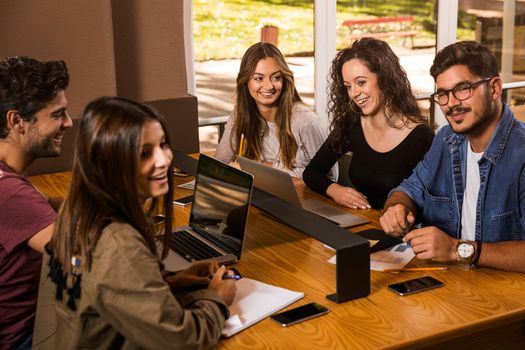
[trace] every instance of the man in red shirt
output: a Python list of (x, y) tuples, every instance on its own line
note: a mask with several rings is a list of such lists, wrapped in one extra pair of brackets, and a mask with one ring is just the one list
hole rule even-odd
[(73, 125), (67, 110), (67, 101), (64, 92), (70, 80), (65, 63), (61, 61), (40, 62), (26, 57), (11, 57), (0, 62), (0, 315), (0, 349), (21, 349), (30, 348), (32, 337), (42, 253), (53, 232), (56, 213), (52, 206), (51, 201), (34, 188), (25, 176), (25, 170), (37, 157), (54, 157), (60, 154), (62, 140), (65, 130)]

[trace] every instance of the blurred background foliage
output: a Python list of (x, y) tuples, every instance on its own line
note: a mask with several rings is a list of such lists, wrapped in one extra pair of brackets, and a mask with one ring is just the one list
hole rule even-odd
[[(301, 55), (313, 55), (314, 45), (314, 18), (313, 14), (314, 4), (313, 0), (193, 0), (193, 24), (195, 59), (199, 61), (215, 59), (240, 58), (248, 47), (260, 40), (260, 28), (265, 25), (273, 25), (279, 27), (278, 46), (286, 56)], [(348, 44), (346, 37), (350, 31), (341, 25), (343, 21), (349, 19), (407, 15), (411, 15), (415, 18), (410, 30), (419, 30), (421, 34), (415, 39), (415, 46), (431, 46), (435, 44), (435, 13), (436, 5), (434, 0), (337, 0), (337, 47), (340, 49)], [(458, 21), (458, 39), (474, 39), (474, 35), (476, 18), (460, 10)], [(392, 44), (401, 44), (402, 39), (386, 39)]]

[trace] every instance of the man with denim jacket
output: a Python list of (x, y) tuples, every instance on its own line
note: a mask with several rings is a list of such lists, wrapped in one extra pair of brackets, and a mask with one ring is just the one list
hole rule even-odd
[[(411, 175), (392, 191), (385, 204), (385, 210), (380, 222), (384, 231), (395, 236), (404, 236), (403, 240), (410, 243), (417, 258), (445, 262), (455, 261), (513, 271), (525, 271), (525, 181), (525, 125), (515, 119), (514, 115), (502, 101), (502, 83), (495, 58), (489, 49), (475, 42), (468, 41), (452, 44), (438, 52), (430, 71), (436, 82), (437, 92), (431, 96), (440, 106), (449, 124), (440, 130), (426, 156), (416, 167)], [(412, 228), (415, 222), (421, 222), (422, 228)]]

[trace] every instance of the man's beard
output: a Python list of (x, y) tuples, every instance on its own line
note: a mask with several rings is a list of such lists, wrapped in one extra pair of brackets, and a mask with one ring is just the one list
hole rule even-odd
[[(482, 108), (483, 113), (478, 118), (477, 114), (475, 117), (477, 117), (474, 121), (471, 126), (466, 129), (462, 130), (456, 130), (461, 124), (456, 124), (452, 122), (447, 119), (448, 123), (457, 134), (477, 134), (483, 129), (484, 125), (488, 124), (494, 117), (494, 109), (491, 103), (490, 96), (486, 90), (485, 99)], [(450, 117), (453, 113), (463, 113), (472, 112), (472, 109), (468, 107), (454, 106), (446, 111), (445, 115)]]
[(29, 145), (27, 151), (29, 156), (33, 159), (49, 157), (55, 157), (59, 156), (61, 152), (61, 148), (54, 145), (54, 138), (64, 132), (61, 131), (43, 138), (41, 138), (35, 127), (34, 131), (29, 131), (29, 139), (30, 137)]

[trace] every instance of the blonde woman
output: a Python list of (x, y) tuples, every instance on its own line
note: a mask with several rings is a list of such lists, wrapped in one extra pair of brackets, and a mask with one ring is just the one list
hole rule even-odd
[(243, 56), (236, 82), (236, 100), (233, 113), (226, 126), (224, 134), (216, 150), (216, 158), (227, 163), (232, 162), (239, 153), (248, 158), (256, 160), (285, 171), (300, 179), (305, 168), (327, 137), (328, 130), (318, 116), (313, 113), (302, 101), (295, 87), (293, 74), (279, 49), (272, 44), (259, 42), (250, 47)]

